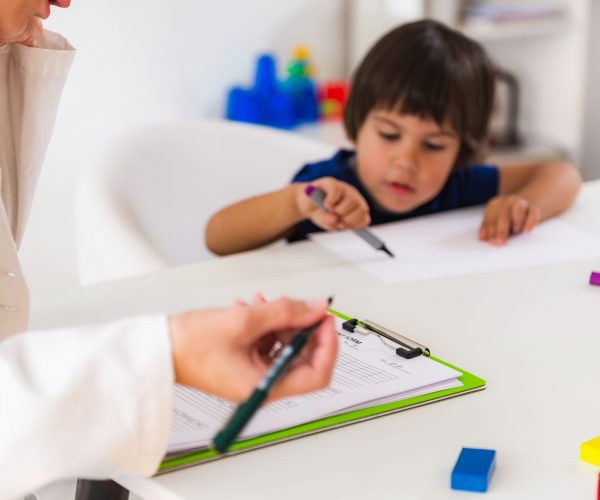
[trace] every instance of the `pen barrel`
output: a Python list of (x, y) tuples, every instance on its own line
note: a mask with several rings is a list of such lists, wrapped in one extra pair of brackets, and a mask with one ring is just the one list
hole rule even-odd
[(238, 406), (228, 422), (220, 432), (214, 437), (213, 442), (214, 448), (221, 453), (227, 451), (254, 414), (264, 401), (267, 395), (267, 391), (256, 389), (248, 400)]
[(321, 209), (326, 210), (324, 204), (326, 196), (326, 193), (322, 190), (311, 185), (306, 188), (305, 192)]
[(355, 229), (354, 228), (353, 232), (367, 242), (368, 244), (377, 249), (381, 249), (384, 245), (382, 241), (370, 231), (365, 228)]
[[(385, 248), (385, 244), (374, 234), (366, 228), (362, 228), (360, 229), (353, 229), (353, 232), (376, 250), (382, 250)], [(312, 185), (306, 186), (305, 192), (321, 209), (326, 210), (324, 203), (325, 202), (326, 194), (323, 190)], [(385, 250), (388, 254), (389, 251)]]

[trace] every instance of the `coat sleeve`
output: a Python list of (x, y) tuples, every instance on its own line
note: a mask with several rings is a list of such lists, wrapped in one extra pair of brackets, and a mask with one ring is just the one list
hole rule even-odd
[(15, 166), (15, 179), (17, 198), (11, 218), (14, 225), (15, 239), (18, 246), (22, 240), (39, 174), (53, 129), (60, 99), (75, 53), (73, 48), (61, 35), (45, 30), (44, 34), (45, 46), (34, 48), (18, 44), (11, 45), (7, 83), (10, 93), (10, 100), (9, 104), (12, 136), (11, 159)]
[(162, 314), (127, 319), (103, 325), (30, 332), (14, 336), (0, 344), (0, 470), (2, 474), (0, 498), (14, 498), (48, 482), (67, 477), (106, 477), (123, 470), (145, 475), (155, 472), (165, 451), (170, 431), (172, 411), (173, 373), (167, 318)]

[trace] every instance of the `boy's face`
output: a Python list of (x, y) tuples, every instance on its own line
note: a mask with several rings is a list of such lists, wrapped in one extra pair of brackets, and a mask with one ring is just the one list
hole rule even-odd
[(460, 139), (448, 124), (441, 127), (432, 119), (422, 119), (414, 115), (400, 114), (390, 110), (375, 109), (369, 113), (358, 133), (356, 144), (356, 166), (359, 179), (367, 190), (382, 207), (392, 212), (400, 213), (409, 211), (429, 201), (439, 193), (449, 176), (460, 148)]

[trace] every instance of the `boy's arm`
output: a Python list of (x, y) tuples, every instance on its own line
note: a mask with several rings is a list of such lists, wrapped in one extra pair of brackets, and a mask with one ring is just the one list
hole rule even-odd
[(499, 195), (513, 194), (523, 197), (540, 210), (540, 215), (542, 220), (564, 211), (573, 201), (581, 185), (581, 177), (577, 169), (571, 164), (564, 162), (551, 162), (538, 165), (528, 164), (499, 167)]
[(206, 245), (210, 251), (218, 255), (226, 255), (258, 248), (284, 237), (288, 234), (295, 224), (306, 218), (297, 207), (298, 190), (304, 189), (304, 184), (294, 183), (279, 190), (247, 199), (228, 206), (215, 213), (208, 221), (205, 232)]
[(211, 217), (205, 231), (206, 245), (213, 253), (224, 255), (258, 248), (288, 235), (296, 224), (308, 218), (316, 225), (325, 230), (351, 229), (365, 227), (370, 223), (369, 207), (367, 202), (355, 187), (332, 177), (322, 177), (310, 183), (326, 192), (324, 211), (305, 194), (306, 182), (295, 182), (282, 189), (235, 203), (221, 210)]
[(529, 231), (540, 221), (564, 211), (573, 201), (581, 184), (580, 174), (574, 166), (565, 162), (551, 162), (542, 164), (525, 164), (499, 167), (499, 194), (488, 202), (479, 235), (480, 239), (496, 244), (505, 244), (509, 235)]

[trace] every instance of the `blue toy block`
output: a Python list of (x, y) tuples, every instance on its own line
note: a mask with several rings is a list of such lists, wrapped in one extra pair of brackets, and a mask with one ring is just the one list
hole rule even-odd
[(283, 89), (276, 75), (276, 64), (274, 58), (266, 53), (257, 59), (255, 78), (253, 87), (246, 89), (239, 87), (232, 88), (228, 93), (226, 115), (228, 119), (237, 121), (267, 125), (282, 128), (292, 128), (296, 123), (292, 99)]
[(486, 492), (488, 487), (489, 482), (495, 466), (496, 451), (484, 449), (463, 448), (454, 467), (451, 476), (451, 488), (455, 490), (463, 490), (479, 492)]
[(261, 124), (286, 129), (292, 128), (300, 123), (316, 121), (318, 117), (317, 97), (314, 83), (306, 76), (291, 76), (284, 82), (278, 81), (276, 62), (273, 56), (264, 54), (257, 59), (254, 83), (251, 88), (234, 87), (228, 92), (226, 110), (226, 117), (231, 120)]
[(318, 101), (315, 86), (312, 80), (303, 76), (290, 76), (285, 82), (285, 88), (292, 100), (295, 118), (298, 123), (309, 122), (316, 122), (318, 119)]

